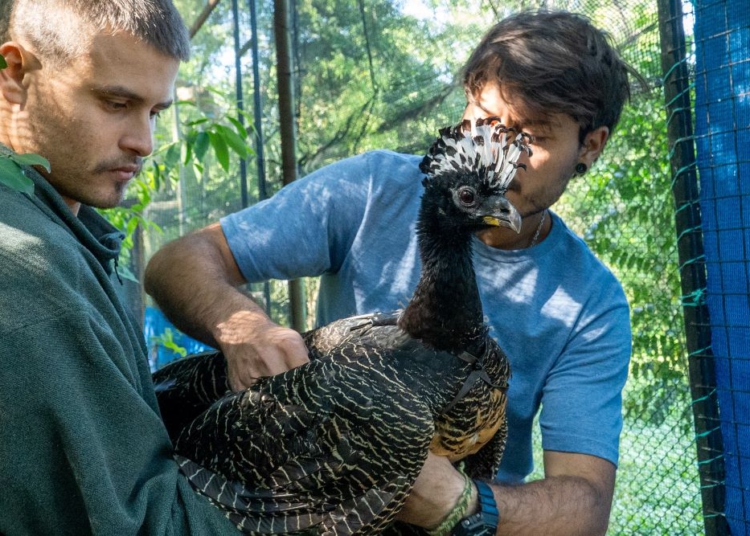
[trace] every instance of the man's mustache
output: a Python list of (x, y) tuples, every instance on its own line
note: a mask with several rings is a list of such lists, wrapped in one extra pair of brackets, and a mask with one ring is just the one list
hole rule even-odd
[(134, 157), (126, 160), (122, 159), (107, 161), (101, 163), (96, 166), (94, 170), (95, 173), (102, 173), (119, 169), (127, 169), (134, 168), (135, 174), (136, 176), (142, 171), (143, 165), (143, 157)]

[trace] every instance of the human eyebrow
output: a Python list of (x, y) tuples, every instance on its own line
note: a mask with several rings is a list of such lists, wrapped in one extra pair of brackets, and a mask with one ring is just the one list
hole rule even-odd
[(553, 122), (549, 119), (542, 117), (523, 118), (516, 123), (523, 129), (528, 128), (534, 128), (543, 130), (547, 130), (553, 128)]
[(554, 130), (553, 122), (545, 119), (533, 119), (519, 122), (516, 128), (533, 136), (537, 139), (541, 139), (549, 137)]
[(525, 127), (531, 127), (546, 128), (550, 127), (552, 123), (550, 121), (542, 119), (530, 119), (519, 122)]
[[(507, 126), (522, 130), (529, 127), (544, 128), (548, 128), (552, 125), (549, 120), (542, 118), (519, 118), (515, 119), (511, 117)], [(473, 104), (489, 116), (494, 116), (497, 115), (481, 104), (481, 102), (474, 102)]]
[[(93, 88), (93, 92), (104, 98), (118, 98), (130, 100), (137, 104), (141, 104), (145, 102), (144, 98), (136, 93), (122, 86), (114, 85), (116, 86), (99, 86)], [(153, 107), (161, 111), (165, 110), (173, 104), (173, 99), (169, 99), (158, 103)]]

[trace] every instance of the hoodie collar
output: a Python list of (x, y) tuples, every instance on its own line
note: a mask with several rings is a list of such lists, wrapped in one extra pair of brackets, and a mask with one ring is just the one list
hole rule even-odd
[[(64, 227), (96, 257), (108, 275), (112, 273), (116, 265), (125, 235), (106, 220), (94, 208), (81, 204), (77, 218), (59, 194), (46, 179), (33, 168), (28, 166), (23, 166), (24, 174), (34, 182), (35, 190), (31, 200), (57, 223)], [(4, 145), (0, 144), (0, 152), (8, 155), (14, 152)]]

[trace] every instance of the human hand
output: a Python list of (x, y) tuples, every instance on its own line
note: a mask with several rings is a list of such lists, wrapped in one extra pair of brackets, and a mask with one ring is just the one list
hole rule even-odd
[[(433, 528), (438, 526), (450, 513), (458, 501), (463, 491), (465, 483), (465, 478), (453, 465), (448, 458), (429, 453), (426, 461), (403, 508), (397, 515), (398, 520), (425, 528)], [(474, 487), (466, 516), (470, 515), (477, 510), (477, 492)]]
[(229, 385), (235, 392), (251, 386), (262, 376), (273, 376), (309, 362), (307, 349), (300, 334), (294, 330), (277, 325), (264, 315), (248, 311), (239, 311), (217, 326), (217, 340), (227, 360)]

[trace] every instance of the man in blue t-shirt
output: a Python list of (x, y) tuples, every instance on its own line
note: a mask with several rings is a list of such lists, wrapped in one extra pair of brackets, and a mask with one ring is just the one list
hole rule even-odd
[[(464, 119), (494, 116), (535, 136), (532, 156), (522, 158), (527, 167), (511, 184), (508, 197), (524, 217), (520, 234), (500, 227), (479, 233), (473, 243), (475, 269), (488, 323), (510, 360), (513, 372), (508, 405), (508, 442), (498, 479), (491, 488), (473, 489), (467, 516), (479, 510), (476, 526), (503, 534), (605, 534), (614, 486), (621, 426), (621, 392), (626, 379), (630, 350), (629, 308), (619, 282), (551, 209), (573, 177), (584, 174), (602, 152), (629, 94), (628, 69), (602, 34), (584, 18), (563, 11), (515, 14), (492, 27), (467, 62), (464, 73), (467, 102)], [(239, 390), (260, 376), (276, 374), (307, 362), (307, 352), (298, 333), (274, 324), (237, 286), (247, 282), (321, 275), (318, 324), (355, 314), (396, 309), (407, 303), (420, 275), (414, 227), (421, 195), (420, 157), (377, 150), (330, 165), (283, 189), (276, 196), (168, 245), (151, 260), (146, 275), (146, 288), (178, 327), (225, 352), (232, 386)], [(464, 479), (445, 458), (430, 455), (400, 518), (427, 528), (437, 527), (450, 516), (464, 487)], [(533, 419), (540, 407), (545, 479), (524, 483), (532, 468), (531, 433)], [(500, 514), (499, 524), (486, 513), (494, 501)], [(451, 534), (479, 533), (456, 526)]]

